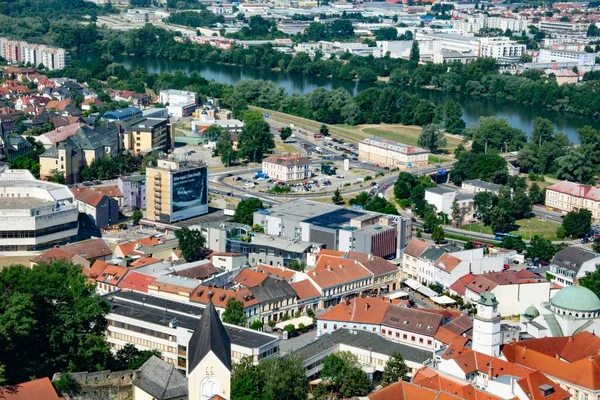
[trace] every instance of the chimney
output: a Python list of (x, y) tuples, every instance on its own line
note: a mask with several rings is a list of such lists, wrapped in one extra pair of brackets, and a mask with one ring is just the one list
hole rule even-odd
[(560, 359), (560, 354), (558, 353), (556, 353), (555, 356), (556, 359)]
[(346, 299), (345, 302), (346, 305), (350, 305), (350, 300), (348, 299)]
[(366, 311), (369, 310), (370, 306), (371, 305), (367, 302), (365, 305), (365, 309)]
[(573, 340), (573, 336), (569, 336), (569, 338), (568, 342), (571, 343)]

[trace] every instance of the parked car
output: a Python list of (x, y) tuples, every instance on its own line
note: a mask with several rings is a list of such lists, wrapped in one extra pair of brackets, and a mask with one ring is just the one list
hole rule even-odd
[(370, 186), (375, 186), (378, 184), (374, 181), (370, 183)]

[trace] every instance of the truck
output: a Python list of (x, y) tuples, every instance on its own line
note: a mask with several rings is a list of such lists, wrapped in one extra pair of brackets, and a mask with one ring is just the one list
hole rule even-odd
[(323, 138), (323, 135), (320, 133), (316, 133), (312, 136), (315, 138)]

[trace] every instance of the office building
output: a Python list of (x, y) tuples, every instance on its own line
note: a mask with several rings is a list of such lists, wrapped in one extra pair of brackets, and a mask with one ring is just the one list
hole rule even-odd
[(147, 167), (146, 172), (146, 191), (147, 209), (146, 216), (148, 220), (166, 223), (170, 223), (208, 213), (208, 166), (204, 163), (195, 163), (188, 161), (179, 161), (171, 159), (159, 159), (157, 167)]
[(263, 227), (266, 234), (301, 241), (322, 244), (326, 249), (345, 251), (353, 251), (370, 254), (381, 257), (388, 257), (399, 254), (410, 240), (412, 223), (410, 219), (397, 216), (389, 216), (378, 213), (370, 212), (306, 200), (298, 200), (292, 202), (278, 204), (267, 210), (260, 210), (254, 213), (253, 223)]
[(144, 152), (148, 153), (154, 151), (163, 151), (172, 148), (173, 144), (168, 123), (168, 119), (160, 118), (143, 118), (128, 126), (123, 135), (123, 139), (124, 149), (135, 153)]
[(483, 38), (480, 38), (480, 51), (479, 56), (496, 59), (500, 65), (507, 65), (517, 63), (519, 59), (526, 51), (526, 45), (517, 42), (506, 37), (487, 37)]
[(270, 177), (270, 178), (285, 182), (307, 179), (311, 177), (311, 171), (309, 168), (311, 161), (306, 157), (298, 155), (272, 155), (262, 160), (262, 173)]
[(580, 35), (586, 33), (589, 24), (557, 21), (544, 20), (546, 21), (540, 21), (538, 25), (539, 29), (544, 32), (563, 34)]
[(127, 107), (122, 109), (117, 110), (109, 111), (103, 114), (102, 118), (110, 122), (118, 121), (124, 123), (131, 122), (140, 119), (143, 115), (141, 110), (137, 107)]
[[(144, 293), (123, 291), (111, 293), (106, 299), (113, 305), (107, 317), (108, 325), (106, 332), (106, 338), (112, 351), (116, 352), (128, 344), (133, 344), (140, 350), (157, 350), (161, 352), (161, 358), (165, 361), (183, 371), (188, 371), (188, 361), (192, 362), (192, 349), (197, 343), (191, 340), (197, 327), (201, 322), (206, 309), (198, 305), (190, 303), (183, 303), (154, 296)], [(277, 336), (233, 325), (223, 324), (231, 342), (230, 357), (233, 362), (238, 362), (244, 357), (250, 357), (254, 364), (279, 353), (279, 340)]]
[(441, 48), (448, 50), (451, 50), (463, 53), (473, 53), (479, 55), (479, 51), (480, 45), (479, 38), (475, 37), (465, 36), (456, 34), (444, 33), (417, 32), (415, 38), (418, 41), (432, 41), (440, 43)]
[(28, 251), (40, 249), (71, 240), (78, 232), (78, 221), (79, 211), (73, 195), (66, 186), (37, 180), (28, 170), (13, 170), (7, 169), (0, 173), (0, 251)]
[(170, 116), (181, 117), (191, 116), (198, 105), (198, 94), (194, 92), (170, 89), (160, 91), (159, 98), (161, 103), (167, 107), (168, 113)]
[(540, 63), (557, 63), (576, 62), (582, 66), (591, 66), (595, 64), (596, 54), (594, 53), (589, 53), (582, 51), (574, 51), (555, 49), (540, 49), (537, 61)]
[(391, 168), (398, 168), (402, 170), (427, 166), (428, 164), (428, 156), (430, 152), (424, 149), (402, 144), (385, 139), (375, 138), (365, 138), (358, 146), (360, 160), (372, 164), (379, 164), (379, 166), (387, 166)]

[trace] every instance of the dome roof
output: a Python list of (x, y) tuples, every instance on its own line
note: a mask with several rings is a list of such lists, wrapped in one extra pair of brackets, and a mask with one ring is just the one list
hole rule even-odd
[(569, 310), (588, 312), (600, 310), (600, 300), (597, 295), (587, 288), (580, 286), (569, 286), (560, 290), (551, 300), (551, 304), (557, 307)]
[(525, 311), (524, 315), (533, 319), (539, 316), (540, 314), (536, 307), (532, 306), (529, 306)]

